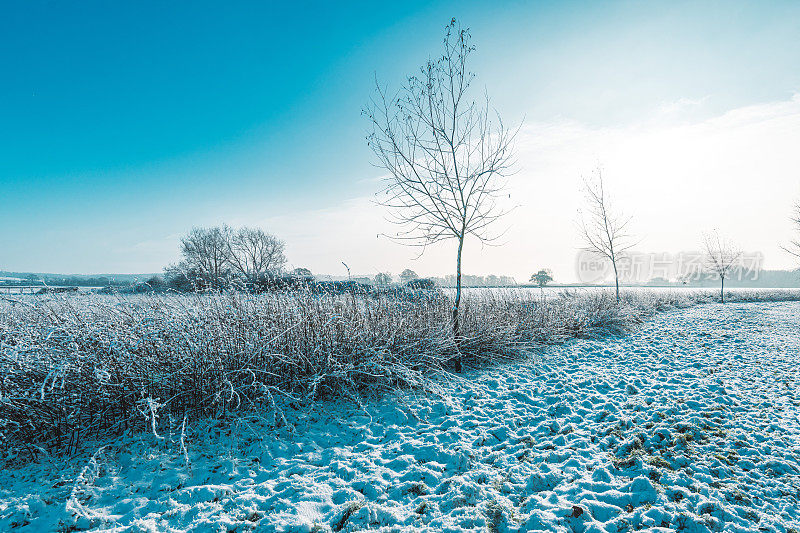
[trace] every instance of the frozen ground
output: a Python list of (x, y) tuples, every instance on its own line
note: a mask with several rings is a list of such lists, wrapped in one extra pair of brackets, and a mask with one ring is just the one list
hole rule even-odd
[(242, 420), (238, 428), (212, 424), (196, 425), (187, 435), (188, 467), (176, 432), (159, 440), (152, 435), (127, 436), (93, 455), (67, 464), (46, 462), (0, 473), (0, 530), (21, 530), (208, 531), (487, 531), (621, 532), (638, 530), (727, 531), (788, 531), (800, 529), (800, 418), (797, 366), (800, 349), (800, 303), (707, 305), (658, 315), (629, 336), (598, 341), (576, 341), (523, 361), (472, 373), (444, 385), (443, 397), (422, 397), (407, 393), (359, 408), (324, 405), (286, 413), (289, 424), (276, 429), (263, 419)]

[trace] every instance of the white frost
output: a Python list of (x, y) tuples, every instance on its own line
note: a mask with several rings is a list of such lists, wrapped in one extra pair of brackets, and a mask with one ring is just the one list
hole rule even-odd
[(280, 428), (252, 415), (231, 426), (210, 422), (185, 429), (177, 420), (174, 433), (126, 435), (90, 459), (36, 464), (0, 473), (0, 529), (54, 530), (68, 528), (126, 531), (499, 531), (615, 532), (640, 530), (727, 531), (786, 531), (800, 528), (800, 425), (796, 370), (800, 348), (800, 304), (709, 305), (658, 315), (629, 336), (598, 341), (581, 340), (549, 349), (535, 358), (471, 373), (442, 384), (447, 395), (432, 398), (410, 391), (357, 407), (331, 403), (287, 410)]

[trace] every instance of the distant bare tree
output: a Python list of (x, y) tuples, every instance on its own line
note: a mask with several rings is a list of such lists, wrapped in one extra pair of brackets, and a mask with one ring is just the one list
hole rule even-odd
[(474, 51), (469, 31), (460, 27), (454, 18), (446, 28), (443, 55), (426, 63), (417, 75), (409, 77), (396, 96), (390, 98), (376, 82), (376, 95), (364, 112), (373, 127), (366, 140), (377, 157), (379, 165), (389, 172), (379, 202), (390, 210), (390, 219), (404, 228), (392, 238), (408, 244), (423, 247), (450, 239), (457, 240), (456, 277), (456, 292), (452, 314), (454, 334), (458, 337), (461, 292), (462, 252), (465, 238), (470, 235), (483, 242), (492, 240), (486, 229), (505, 212), (496, 203), (505, 185), (499, 180), (508, 170), (511, 162), (513, 134), (506, 129), (498, 115), (490, 111), (488, 95), (480, 105), (467, 95), (474, 76), (467, 68), (468, 56)]
[(742, 254), (742, 252), (731, 243), (722, 237), (717, 229), (703, 235), (703, 241), (706, 253), (706, 268), (716, 275), (720, 276), (721, 284), (721, 303), (724, 303), (724, 283), (725, 279), (735, 267)]
[(400, 281), (402, 283), (406, 283), (415, 279), (419, 279), (419, 275), (413, 270), (407, 268), (402, 271), (399, 275)]
[(581, 217), (580, 228), (585, 250), (610, 261), (614, 270), (616, 291), (616, 300), (619, 301), (619, 273), (618, 262), (625, 252), (635, 245), (627, 231), (627, 227), (631, 219), (615, 211), (610, 204), (610, 199), (604, 186), (602, 171), (599, 167), (590, 178), (584, 180), (584, 188), (587, 204), (587, 217)]
[(230, 266), (240, 275), (249, 279), (255, 279), (266, 274), (281, 272), (286, 264), (286, 258), (284, 254), (285, 242), (259, 228), (244, 227), (230, 234), (228, 253)]
[(392, 282), (392, 277), (390, 273), (379, 273), (375, 276), (374, 281), (375, 285), (382, 286), (389, 286)]
[(204, 228), (193, 228), (186, 236), (181, 239), (181, 251), (186, 268), (196, 271), (213, 284), (218, 285), (228, 272), (230, 267), (229, 245), (231, 236), (231, 229), (224, 225), (220, 227)]
[[(792, 240), (791, 240), (789, 244), (790, 245), (782, 246), (783, 249), (792, 255), (796, 257), (800, 258), (800, 238), (796, 237)], [(794, 204), (794, 212), (790, 219), (793, 223), (797, 232), (800, 232), (800, 202)]]

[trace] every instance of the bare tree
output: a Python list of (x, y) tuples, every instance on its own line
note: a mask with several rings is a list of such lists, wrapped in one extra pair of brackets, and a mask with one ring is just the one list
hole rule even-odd
[[(785, 251), (796, 257), (800, 258), (800, 238), (796, 238), (790, 241), (789, 245), (783, 246), (782, 247)], [(794, 225), (796, 231), (800, 232), (800, 202), (794, 204), (794, 213), (790, 218)]]
[(725, 280), (734, 268), (743, 253), (729, 241), (723, 238), (717, 229), (712, 232), (703, 234), (703, 239), (706, 255), (706, 268), (719, 277), (721, 281), (721, 288), (720, 293), (721, 299), (721, 303), (724, 303), (724, 284)]
[(510, 167), (514, 133), (507, 130), (499, 116), (490, 110), (488, 96), (479, 104), (468, 95), (474, 76), (467, 68), (467, 61), (474, 50), (469, 31), (460, 27), (454, 18), (446, 28), (443, 55), (426, 63), (415, 76), (410, 76), (395, 96), (390, 98), (376, 82), (376, 94), (364, 112), (373, 126), (366, 140), (377, 157), (378, 165), (389, 172), (379, 202), (389, 209), (391, 221), (403, 228), (393, 238), (401, 242), (421, 247), (423, 252), (428, 245), (451, 239), (457, 240), (456, 275), (456, 292), (452, 313), (454, 334), (458, 337), (461, 293), (462, 254), (465, 237), (472, 236), (485, 243), (494, 238), (486, 231), (504, 212), (497, 202), (504, 186), (502, 179)]
[(375, 285), (380, 286), (389, 286), (392, 282), (392, 277), (390, 273), (384, 273), (379, 273), (374, 277), (374, 281)]
[(181, 239), (181, 252), (187, 267), (198, 272), (213, 284), (218, 285), (228, 272), (230, 267), (229, 248), (231, 229), (224, 225), (220, 227), (204, 228), (193, 228), (186, 236)]
[(614, 270), (616, 291), (616, 300), (619, 301), (619, 261), (626, 251), (635, 245), (627, 231), (627, 227), (631, 219), (615, 211), (611, 205), (610, 199), (605, 188), (601, 169), (597, 168), (592, 177), (583, 180), (587, 204), (586, 217), (581, 217), (580, 228), (585, 250), (610, 261)]
[(410, 269), (406, 268), (399, 274), (399, 278), (401, 283), (408, 283), (408, 282), (419, 278), (419, 275), (414, 271)]
[(285, 242), (259, 228), (244, 227), (231, 234), (229, 242), (228, 253), (230, 264), (235, 271), (242, 276), (249, 279), (255, 279), (263, 275), (282, 271), (286, 263), (286, 258), (284, 254)]

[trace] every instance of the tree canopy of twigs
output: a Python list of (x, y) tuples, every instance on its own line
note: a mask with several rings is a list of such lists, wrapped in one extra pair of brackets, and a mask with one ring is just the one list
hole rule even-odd
[(616, 298), (619, 302), (619, 262), (624, 253), (636, 244), (629, 233), (627, 228), (632, 218), (614, 210), (604, 183), (601, 169), (597, 168), (590, 177), (584, 179), (584, 190), (586, 198), (586, 210), (580, 218), (579, 228), (584, 245), (583, 249), (611, 262), (615, 276)]
[(187, 267), (196, 271), (204, 277), (216, 283), (223, 278), (230, 266), (229, 245), (232, 230), (227, 226), (208, 228), (194, 228), (185, 236), (181, 240), (181, 254)]
[(168, 267), (169, 271), (184, 272), (185, 276), (199, 277), (203, 282), (213, 287), (223, 286), (228, 278), (235, 276), (247, 281), (252, 281), (266, 275), (275, 274), (282, 271), (286, 263), (284, 252), (286, 246), (283, 241), (259, 228), (245, 227), (235, 230), (226, 225), (207, 228), (194, 228), (181, 239), (181, 250), (182, 260), (179, 265)]
[(389, 219), (402, 228), (392, 238), (402, 243), (422, 247), (452, 239), (458, 242), (456, 265), (456, 293), (453, 310), (453, 329), (458, 334), (458, 310), (461, 297), (461, 258), (465, 238), (470, 235), (485, 243), (498, 236), (489, 233), (490, 226), (506, 212), (498, 203), (512, 160), (512, 145), (515, 133), (507, 129), (497, 113), (490, 108), (488, 94), (479, 102), (470, 98), (470, 89), (475, 76), (466, 66), (474, 49), (468, 29), (461, 28), (454, 18), (446, 28), (443, 54), (437, 58), (428, 60), (417, 75), (409, 76), (396, 95), (391, 96), (376, 82), (375, 95), (364, 112), (372, 125), (367, 137), (368, 144), (376, 156), (378, 165), (388, 172), (384, 188), (378, 196), (378, 202), (389, 210)]
[(285, 249), (285, 242), (259, 228), (243, 227), (232, 233), (229, 242), (229, 261), (235, 272), (248, 279), (255, 279), (266, 274), (281, 272), (286, 264)]
[(718, 230), (711, 231), (713, 232), (703, 234), (703, 242), (705, 250), (705, 267), (720, 278), (721, 282), (720, 298), (722, 303), (724, 303), (724, 282), (736, 265), (742, 254), (741, 250), (736, 247), (728, 240), (721, 236)]

